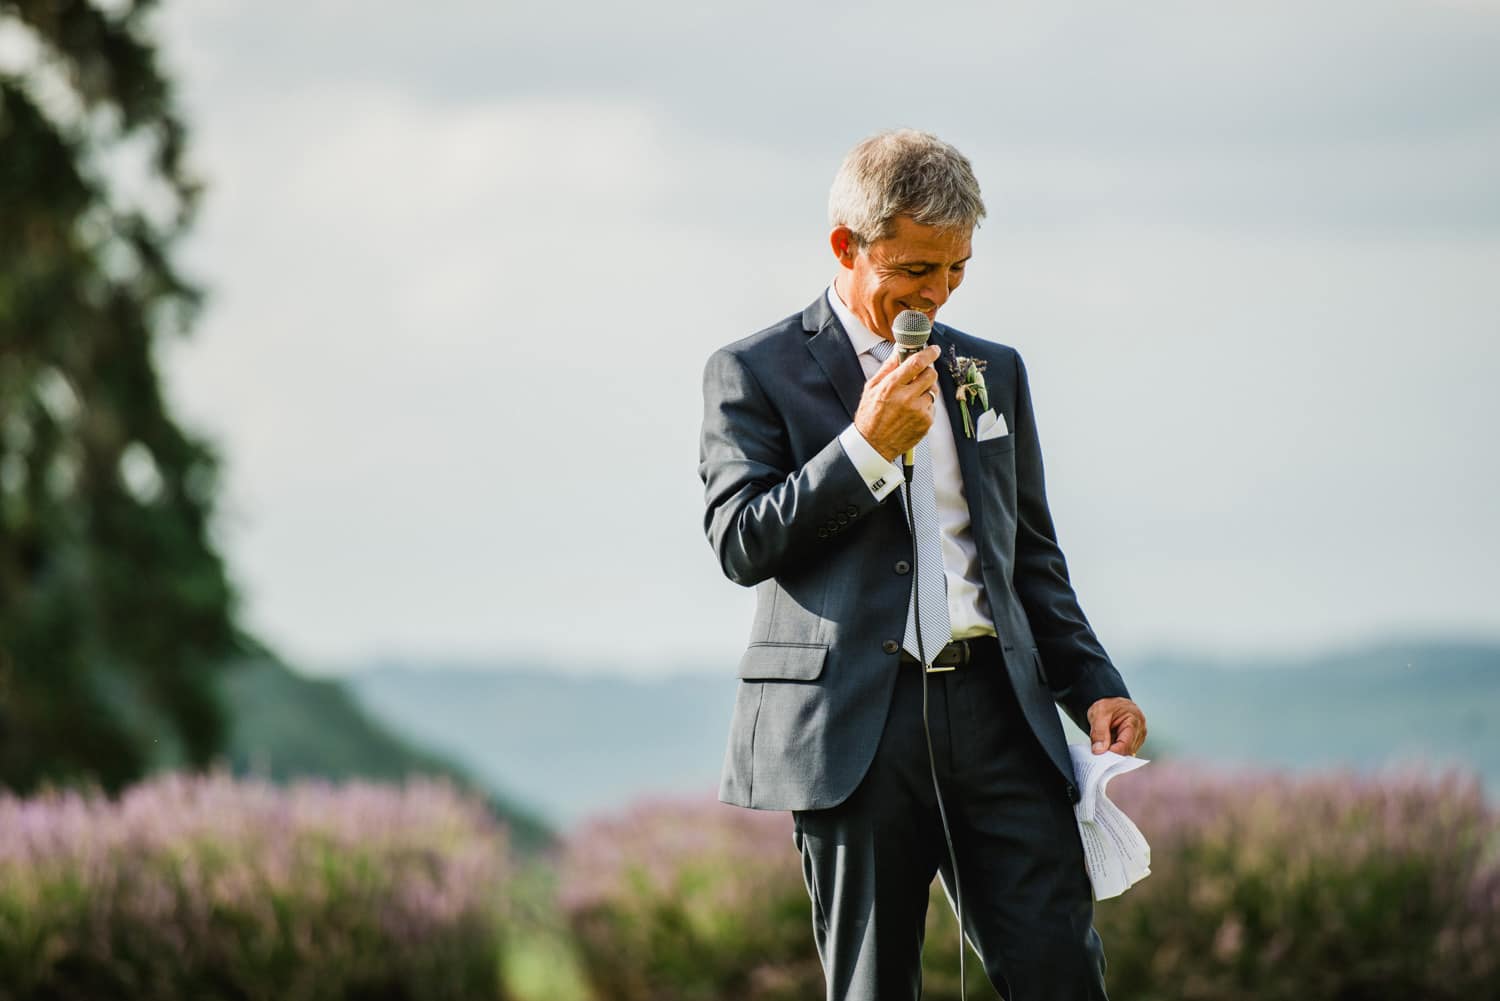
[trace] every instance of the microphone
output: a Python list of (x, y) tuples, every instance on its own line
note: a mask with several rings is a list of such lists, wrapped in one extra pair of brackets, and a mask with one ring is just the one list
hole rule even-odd
[[(909, 309), (901, 312), (895, 317), (892, 326), (898, 359), (903, 361), (925, 348), (931, 333), (932, 323), (924, 313)], [(915, 449), (908, 449), (903, 455), (906, 478), (910, 480)]]

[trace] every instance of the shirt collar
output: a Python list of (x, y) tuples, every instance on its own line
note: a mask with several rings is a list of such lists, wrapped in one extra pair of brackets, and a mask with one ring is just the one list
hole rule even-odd
[(836, 288), (836, 284), (831, 282), (828, 288), (827, 295), (830, 305), (845, 331), (857, 355), (863, 354), (885, 339), (870, 331), (852, 312), (843, 302)]

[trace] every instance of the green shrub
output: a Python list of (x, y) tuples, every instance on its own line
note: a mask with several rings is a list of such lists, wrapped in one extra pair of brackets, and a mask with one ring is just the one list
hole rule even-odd
[(645, 801), (617, 817), (600, 818), (584, 826), (569, 842), (564, 852), (561, 905), (576, 940), (584, 971), (599, 1001), (723, 1001), (742, 998), (773, 1001), (811, 998), (823, 994), (821, 968), (811, 946), (810, 903), (804, 887), (788, 814), (739, 810), (716, 802)]

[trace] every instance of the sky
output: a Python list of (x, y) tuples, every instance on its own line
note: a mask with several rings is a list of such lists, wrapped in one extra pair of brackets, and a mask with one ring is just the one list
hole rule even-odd
[(1031, 377), (1054, 517), (1084, 609), (1117, 658), (1165, 649), (1220, 654), (1296, 652), (1398, 634), (1500, 636), (1500, 107), (1500, 2), (849, 4), (431, 4), (186, 0), (166, 5), (156, 24), (192, 130), (192, 160), (210, 188), (182, 259), (211, 297), (193, 336), (160, 349), (169, 397), (181, 418), (220, 445), (227, 475), (218, 531), (252, 629), (303, 671), (337, 675), (381, 659), (484, 664), (520, 660), (633, 674), (732, 671), (747, 636), (754, 596), (724, 579), (704, 538), (697, 450), (703, 364), (712, 350), (802, 309), (833, 277), (825, 198), (846, 149), (878, 128), (933, 130), (971, 157), (989, 208), (965, 282), (939, 319), (1022, 352)]

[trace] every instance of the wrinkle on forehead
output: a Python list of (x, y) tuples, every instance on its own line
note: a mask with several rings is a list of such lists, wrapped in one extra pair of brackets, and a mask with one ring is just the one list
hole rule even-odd
[(906, 217), (897, 217), (889, 235), (871, 244), (870, 249), (879, 260), (895, 265), (911, 265), (948, 266), (967, 261), (972, 255), (972, 229), (941, 229), (917, 223)]

